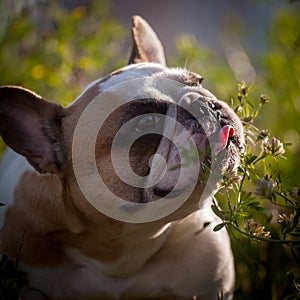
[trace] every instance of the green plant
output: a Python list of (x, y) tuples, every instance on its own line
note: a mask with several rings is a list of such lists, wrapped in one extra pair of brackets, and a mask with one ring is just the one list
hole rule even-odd
[[(87, 85), (96, 78), (111, 71), (112, 66), (117, 67), (124, 64), (123, 55), (120, 56), (122, 40), (125, 31), (114, 19), (110, 13), (107, 1), (94, 1), (91, 6), (79, 6), (69, 11), (56, 1), (48, 1), (45, 8), (41, 7), (37, 13), (39, 17), (35, 17), (31, 9), (25, 9), (10, 15), (6, 29), (0, 36), (0, 84), (19, 85), (33, 90), (47, 99), (58, 102), (63, 105), (67, 105), (78, 96)], [(10, 2), (2, 0), (2, 4)], [(39, 6), (46, 5), (40, 2)], [(12, 11), (14, 9), (7, 4)]]
[(0, 299), (7, 300), (15, 300), (19, 299), (20, 292), (22, 288), (28, 286), (29, 282), (27, 279), (27, 274), (24, 272), (18, 271), (18, 264), (9, 259), (6, 255), (3, 255), (0, 262)]
[[(300, 167), (299, 111), (299, 89), (300, 67), (299, 36), (300, 21), (299, 14), (287, 4), (274, 16), (269, 28), (268, 45), (265, 52), (256, 55), (249, 53), (249, 59), (258, 70), (255, 83), (248, 86), (244, 83), (239, 84), (237, 93), (235, 75), (225, 61), (208, 49), (199, 44), (195, 37), (185, 35), (177, 38), (178, 55), (171, 60), (171, 65), (184, 66), (204, 76), (204, 85), (222, 99), (227, 99), (240, 117), (244, 124), (247, 141), (247, 149), (241, 160), (241, 165), (237, 175), (229, 174), (222, 182), (223, 187), (212, 210), (224, 221), (215, 228), (216, 230), (226, 227), (230, 234), (236, 263), (237, 285), (234, 299), (300, 299), (299, 288), (300, 273), (299, 198)], [(239, 38), (246, 34), (240, 27)], [(268, 95), (261, 95), (261, 90)], [(281, 140), (288, 141), (284, 144)]]
[(24, 230), (20, 243), (17, 257), (15, 261), (11, 260), (8, 256), (4, 255), (1, 256), (0, 267), (0, 299), (7, 300), (19, 300), (20, 296), (21, 290), (29, 285), (29, 282), (27, 278), (27, 273), (19, 270), (19, 258), (21, 254), (25, 234)]
[[(264, 292), (270, 300), (275, 295), (289, 299), (295, 299), (300, 296), (299, 284), (300, 280), (299, 274), (295, 275), (292, 270), (300, 270), (300, 192), (297, 186), (290, 190), (285, 186), (280, 166), (280, 161), (285, 159), (284, 154), (289, 144), (280, 142), (277, 138), (271, 136), (268, 130), (260, 130), (254, 124), (262, 107), (266, 105), (270, 100), (266, 95), (262, 95), (255, 105), (249, 95), (252, 88), (241, 82), (238, 86), (238, 94), (234, 109), (244, 123), (246, 142), (246, 150), (242, 156), (238, 174), (226, 174), (220, 184), (221, 191), (217, 198), (221, 207), (215, 203), (211, 208), (223, 221), (213, 229), (217, 231), (225, 226), (232, 237), (234, 248), (238, 251), (240, 241), (247, 239), (247, 253), (251, 254), (259, 251), (256, 263), (261, 262), (259, 250), (263, 250), (265, 255), (265, 268), (261, 275), (256, 271), (260, 278), (255, 279), (264, 286)], [(275, 244), (282, 247), (276, 250), (281, 253), (286, 267), (278, 272), (282, 276), (273, 281), (272, 274), (273, 266), (268, 247), (275, 249), (271, 244)], [(239, 263), (241, 264), (249, 263), (252, 259), (246, 256)], [(278, 281), (286, 282), (287, 288), (277, 287)], [(265, 279), (270, 281), (267, 288), (264, 283)], [(289, 255), (283, 253), (288, 251)], [(267, 245), (260, 244), (265, 242)], [(246, 284), (254, 284), (249, 282)], [(244, 288), (242, 283), (241, 288)]]

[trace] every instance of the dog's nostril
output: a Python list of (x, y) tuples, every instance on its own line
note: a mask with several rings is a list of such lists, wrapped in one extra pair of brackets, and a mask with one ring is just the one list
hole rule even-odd
[(164, 197), (170, 193), (172, 191), (170, 190), (161, 189), (156, 187), (154, 188), (153, 189), (153, 193), (158, 196), (160, 197)]

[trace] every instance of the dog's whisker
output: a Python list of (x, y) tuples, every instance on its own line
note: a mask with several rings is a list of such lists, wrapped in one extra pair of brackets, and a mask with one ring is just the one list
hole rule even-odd
[(187, 66), (189, 58), (188, 55), (185, 60), (184, 67), (184, 69), (187, 69)]

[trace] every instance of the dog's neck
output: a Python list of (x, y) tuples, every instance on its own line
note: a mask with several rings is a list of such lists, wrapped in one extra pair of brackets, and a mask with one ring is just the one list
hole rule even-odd
[(160, 220), (153, 222), (134, 224), (136, 223), (126, 223), (112, 219), (104, 215), (97, 210), (85, 199), (76, 183), (74, 179), (72, 180), (64, 181), (64, 189), (63, 201), (73, 206), (73, 210), (77, 210), (78, 219), (77, 220), (80, 224), (81, 232), (72, 234), (74, 240), (79, 236), (84, 236), (84, 240), (76, 245), (80, 252), (69, 248), (67, 251), (72, 258), (81, 260), (80, 255), (84, 255), (100, 262), (104, 273), (112, 275), (123, 276), (133, 273), (140, 269), (163, 245), (171, 232), (173, 227), (177, 221)]

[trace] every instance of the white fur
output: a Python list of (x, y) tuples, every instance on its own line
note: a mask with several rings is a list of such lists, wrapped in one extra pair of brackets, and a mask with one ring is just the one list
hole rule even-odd
[(129, 65), (121, 69), (121, 72), (117, 72), (115, 75), (113, 75), (105, 81), (100, 83), (100, 90), (98, 91), (102, 92), (111, 87), (119, 83), (124, 82), (125, 82), (131, 79), (148, 77), (153, 75), (154, 74), (164, 71), (166, 68), (159, 64), (153, 63), (141, 63), (139, 64)]
[(11, 149), (7, 149), (2, 158), (0, 162), (0, 202), (5, 204), (4, 207), (0, 207), (0, 229), (2, 228), (4, 221), (6, 211), (13, 202), (14, 198), (14, 190), (18, 183), (21, 176), (25, 171), (29, 171), (36, 172), (33, 168), (27, 161), (24, 157), (18, 154)]
[(110, 76), (106, 81), (102, 82), (103, 78), (100, 78), (90, 83), (83, 91), (69, 106), (71, 106), (77, 102), (81, 97), (84, 94), (92, 87), (99, 84), (99, 92), (103, 92), (104, 90), (124, 81), (136, 78), (140, 78), (151, 75), (155, 73), (163, 71), (165, 69), (162, 65), (154, 63), (141, 63), (139, 64), (134, 64), (126, 66), (119, 70), (122, 71)]

